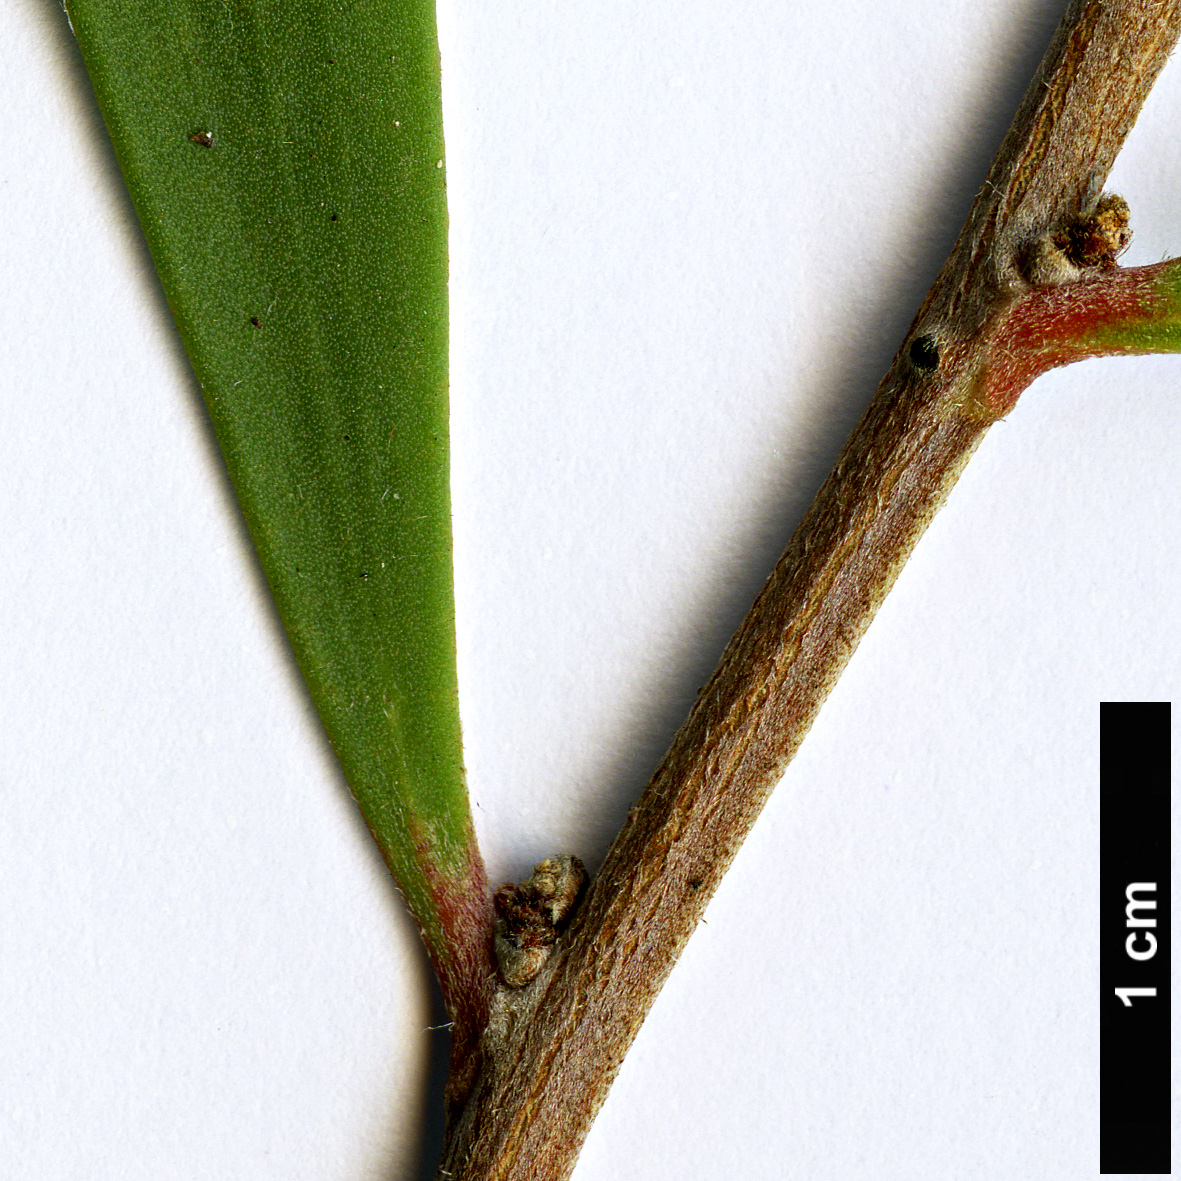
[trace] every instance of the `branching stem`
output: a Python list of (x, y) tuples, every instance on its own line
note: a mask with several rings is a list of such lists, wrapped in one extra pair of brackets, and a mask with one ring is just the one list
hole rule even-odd
[(441, 1174), (462, 1181), (556, 1181), (565, 1178), (628, 1047), (718, 883), (909, 555), (990, 425), (1010, 409), (1022, 388), (1047, 368), (1086, 356), (1177, 348), (1176, 266), (1122, 272), (1113, 262), (1124, 239), (1114, 203), (1098, 201), (1111, 164), (1181, 29), (1181, 0), (1075, 0), (1063, 19), (982, 187), (961, 236), (850, 440), (610, 851), (576, 916), (537, 978), (525, 989), (499, 991), (482, 1044), (482, 1064), (462, 1115), (450, 1127)]

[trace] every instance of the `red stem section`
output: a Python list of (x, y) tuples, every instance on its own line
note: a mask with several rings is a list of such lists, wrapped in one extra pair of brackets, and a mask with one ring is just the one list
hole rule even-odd
[(997, 416), (1010, 412), (1021, 392), (1037, 377), (1051, 369), (1090, 357), (1151, 353), (1181, 349), (1181, 334), (1178, 330), (1178, 302), (1173, 289), (1179, 267), (1177, 259), (1146, 267), (1101, 270), (1076, 282), (1034, 291), (1008, 305), (999, 315), (989, 343), (989, 360), (979, 397)]
[(467, 843), (468, 861), (465, 874), (458, 879), (443, 875), (435, 864), (432, 848), (421, 835), (415, 840), (417, 859), (432, 899), (440, 929), (438, 939), (421, 932), (438, 979), (451, 1026), (450, 1064), (444, 1099), (448, 1126), (467, 1097), (481, 1064), (480, 1039), (489, 1021), (490, 1008), (497, 984), (492, 955), (492, 939), (494, 915), (491, 892), (474, 832), (470, 832)]

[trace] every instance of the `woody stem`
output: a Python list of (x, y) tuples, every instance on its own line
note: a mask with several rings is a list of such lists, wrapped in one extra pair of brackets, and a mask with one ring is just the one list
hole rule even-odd
[[(1127, 310), (1121, 295), (1137, 286), (1101, 252), (1052, 290), (1030, 268), (1031, 244), (1085, 237), (1089, 207), (1181, 29), (1181, 0), (1078, 0), (1071, 4), (1010, 128), (952, 254), (917, 315), (878, 391), (657, 771), (612, 846), (572, 923), (531, 985), (498, 993), (484, 1038), (482, 1067), (461, 1118), (450, 1128), (440, 1174), (461, 1181), (559, 1181), (569, 1175), (580, 1145), (628, 1047), (714, 890), (907, 558), (990, 425), (1010, 407), (1020, 389), (1048, 366), (1103, 351), (1136, 351), (1099, 340)], [(1148, 324), (1173, 313), (1145, 303), (1136, 314)]]

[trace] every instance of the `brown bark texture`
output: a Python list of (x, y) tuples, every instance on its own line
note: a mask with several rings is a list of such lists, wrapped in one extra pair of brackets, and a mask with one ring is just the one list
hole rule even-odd
[[(1009, 129), (954, 249), (922, 306), (866, 412), (616, 840), (583, 900), (536, 978), (524, 988), (499, 990), (482, 1042), (479, 1071), (461, 1114), (451, 1122), (438, 1176), (461, 1181), (559, 1181), (570, 1174), (583, 1139), (639, 1027), (721, 878), (913, 548), (990, 425), (1009, 408), (988, 395), (1015, 305), (1049, 283), (1040, 244), (1075, 240), (1097, 206), (1109, 170), (1181, 28), (1181, 0), (1078, 0), (1070, 5)], [(1102, 283), (1101, 271), (1086, 258), (1065, 276)]]

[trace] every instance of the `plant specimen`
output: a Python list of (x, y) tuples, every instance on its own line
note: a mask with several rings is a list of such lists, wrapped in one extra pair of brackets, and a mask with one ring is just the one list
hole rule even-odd
[[(273, 314), (274, 309), (269, 304), (256, 310), (251, 310), (240, 327), (244, 332), (248, 328), (258, 333), (264, 333), (268, 326), (267, 314)], [(195, 126), (189, 129), (189, 143), (192, 135), (210, 134), (214, 140), (213, 146), (207, 149), (203, 144), (193, 142), (190, 150), (195, 153), (207, 151), (212, 155), (219, 147), (224, 145), (224, 140), (219, 140), (217, 127), (207, 131), (203, 126)], [(1037, 274), (1044, 277), (1048, 264), (1040, 253), (1036, 259), (1028, 265), (1039, 267)], [(927, 359), (928, 354), (920, 344), (916, 360), (912, 358), (915, 365), (920, 369), (924, 368), (923, 362)], [(687, 879), (689, 889), (699, 889), (706, 883), (703, 879), (696, 888), (691, 884), (696, 878)], [(538, 853), (538, 857), (551, 850), (542, 848)], [(1048, 247), (1039, 247), (1040, 250), (1044, 250), (1047, 256), (1053, 258), (1048, 252)], [(1051, 241), (1050, 245), (1055, 249), (1062, 249), (1056, 244)], [(760, 895), (760, 911), (763, 910), (762, 903), (764, 899)], [(1104, 259), (1100, 259), (1094, 266), (1099, 266)], [(201, 248), (199, 244), (192, 249), (198, 250)], [(1033, 241), (1037, 240), (1039, 236), (1034, 234)], [(357, 578), (361, 577), (362, 572), (358, 571)], [(937, 349), (939, 343), (936, 339), (935, 344)], [(1084, 218), (1084, 223), (1089, 224)], [(256, 325), (255, 320), (259, 320)]]

